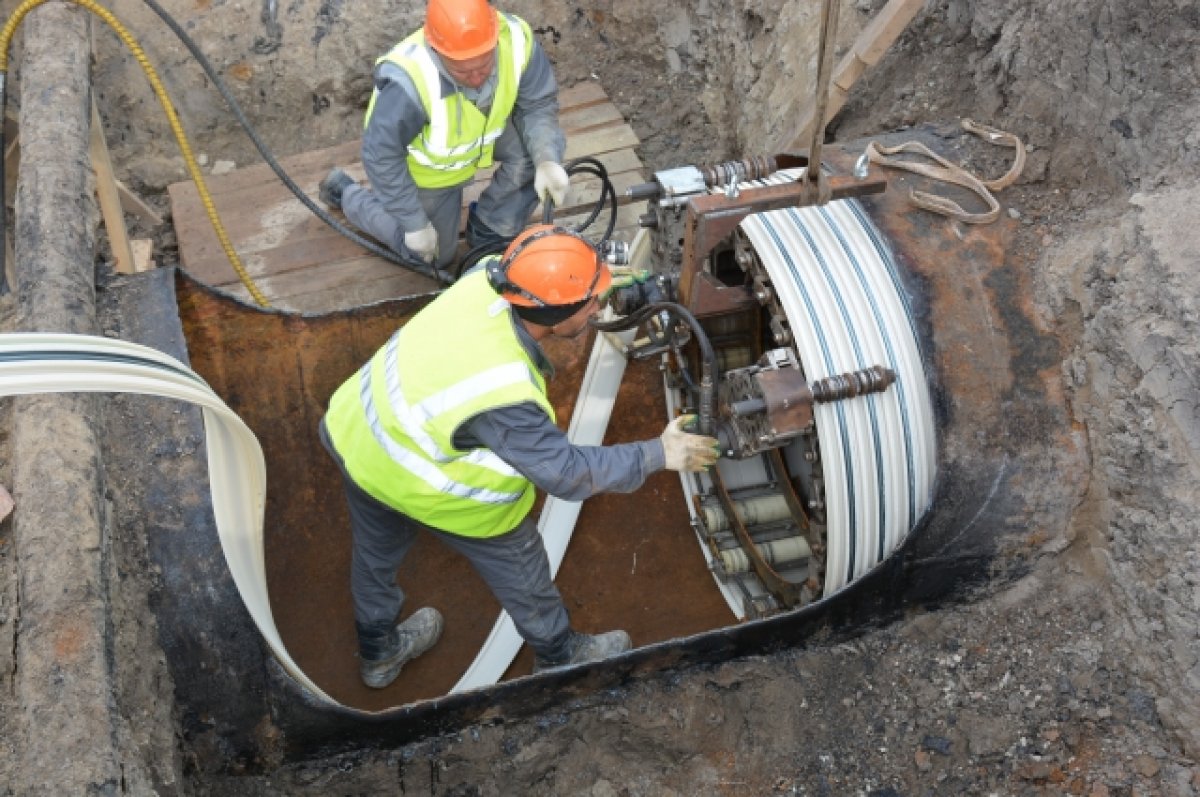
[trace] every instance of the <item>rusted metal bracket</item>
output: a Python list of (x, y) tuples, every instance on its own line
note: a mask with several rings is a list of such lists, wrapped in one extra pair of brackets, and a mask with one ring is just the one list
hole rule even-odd
[[(721, 194), (705, 194), (688, 199), (684, 231), (683, 259), (679, 287), (682, 303), (698, 316), (737, 310), (744, 304), (755, 301), (744, 289), (721, 286), (713, 277), (705, 277), (704, 263), (715, 246), (727, 238), (746, 216), (766, 211), (814, 204), (810, 187), (799, 180), (783, 184), (743, 190), (734, 198)], [(852, 175), (835, 175), (827, 179), (831, 200), (883, 193), (887, 185), (886, 179), (869, 174), (861, 179)]]

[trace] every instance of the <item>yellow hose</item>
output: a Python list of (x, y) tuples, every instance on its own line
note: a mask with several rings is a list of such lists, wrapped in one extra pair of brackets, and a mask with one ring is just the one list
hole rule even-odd
[[(133, 54), (145, 73), (166, 115), (184, 158), (188, 170), (196, 186), (202, 203), (220, 242), (241, 282), (260, 306), (269, 307), (269, 302), (252, 280), (234, 249), (219, 218), (203, 177), (195, 160), (188, 141), (168, 96), (155, 70), (134, 38), (109, 11), (91, 0), (64, 0), (83, 7), (96, 15), (108, 24)], [(7, 74), (9, 48), (14, 32), (28, 12), (47, 0), (24, 0), (11, 15), (0, 32), (0, 81)]]

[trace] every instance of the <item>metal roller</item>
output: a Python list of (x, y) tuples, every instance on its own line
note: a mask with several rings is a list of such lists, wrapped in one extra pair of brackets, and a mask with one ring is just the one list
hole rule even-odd
[[(802, 536), (795, 536), (756, 544), (759, 553), (767, 561), (774, 565), (808, 559), (812, 553), (808, 543)], [(749, 572), (751, 568), (749, 556), (740, 548), (731, 548), (718, 552), (724, 570), (729, 574), (741, 574)]]
[[(769, 524), (791, 519), (791, 512), (783, 495), (765, 495), (734, 501), (734, 508), (746, 526), (755, 526)], [(729, 518), (718, 505), (705, 505), (702, 509), (705, 526), (711, 533), (730, 529)]]

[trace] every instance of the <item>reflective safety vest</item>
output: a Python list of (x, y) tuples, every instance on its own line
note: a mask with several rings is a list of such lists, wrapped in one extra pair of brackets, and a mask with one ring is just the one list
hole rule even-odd
[(473, 537), (492, 537), (514, 529), (529, 511), (536, 495), (533, 484), (488, 449), (461, 450), (455, 447), (453, 435), (465, 421), (486, 410), (528, 402), (537, 403), (553, 421), (555, 413), (547, 398), (545, 380), (517, 334), (509, 307), (488, 284), (484, 269), (480, 269), (459, 280), (396, 332), (360, 371), (334, 393), (325, 418), (326, 430), (351, 479), (372, 497), (425, 524), (447, 532)]
[[(533, 39), (530, 26), (521, 18), (496, 11), (499, 18), (499, 34), (496, 55), (497, 84), (489, 113), (486, 117), (458, 92), (442, 98), (441, 77), (433, 52), (426, 46), (423, 28), (410, 35), (375, 63), (390, 62), (405, 70), (416, 87), (429, 121), (418, 137), (409, 143), (407, 163), (415, 183), (421, 188), (440, 188), (460, 184), (470, 179), (478, 168), (492, 166), (494, 144), (503, 131), (517, 98), (521, 77), (532, 55)], [(364, 126), (369, 122), (379, 92), (376, 88), (368, 106)]]

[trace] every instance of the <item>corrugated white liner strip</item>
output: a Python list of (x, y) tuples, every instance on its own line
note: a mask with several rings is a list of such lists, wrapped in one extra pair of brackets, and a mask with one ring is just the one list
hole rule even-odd
[[(865, 574), (897, 548), (931, 502), (936, 456), (932, 407), (913, 321), (903, 297), (892, 253), (857, 202), (848, 199), (819, 207), (791, 208), (750, 216), (741, 224), (772, 279), (791, 326), (798, 354), (809, 381), (881, 364), (897, 372), (897, 382), (884, 393), (816, 406), (814, 411), (824, 468), (828, 532), (825, 593), (826, 597)], [(794, 176), (794, 172), (765, 181), (773, 184)]]
[(262, 532), (266, 482), (265, 466), (259, 443), (247, 426), (198, 375), (171, 357), (150, 348), (125, 341), (84, 335), (0, 334), (0, 395), (82, 392), (123, 392), (158, 396), (193, 403), (203, 410), (213, 511), (222, 548), (236, 586), (255, 623), (273, 653), (288, 674), (320, 700), (337, 704), (310, 680), (290, 657), (274, 624), (267, 594)]

